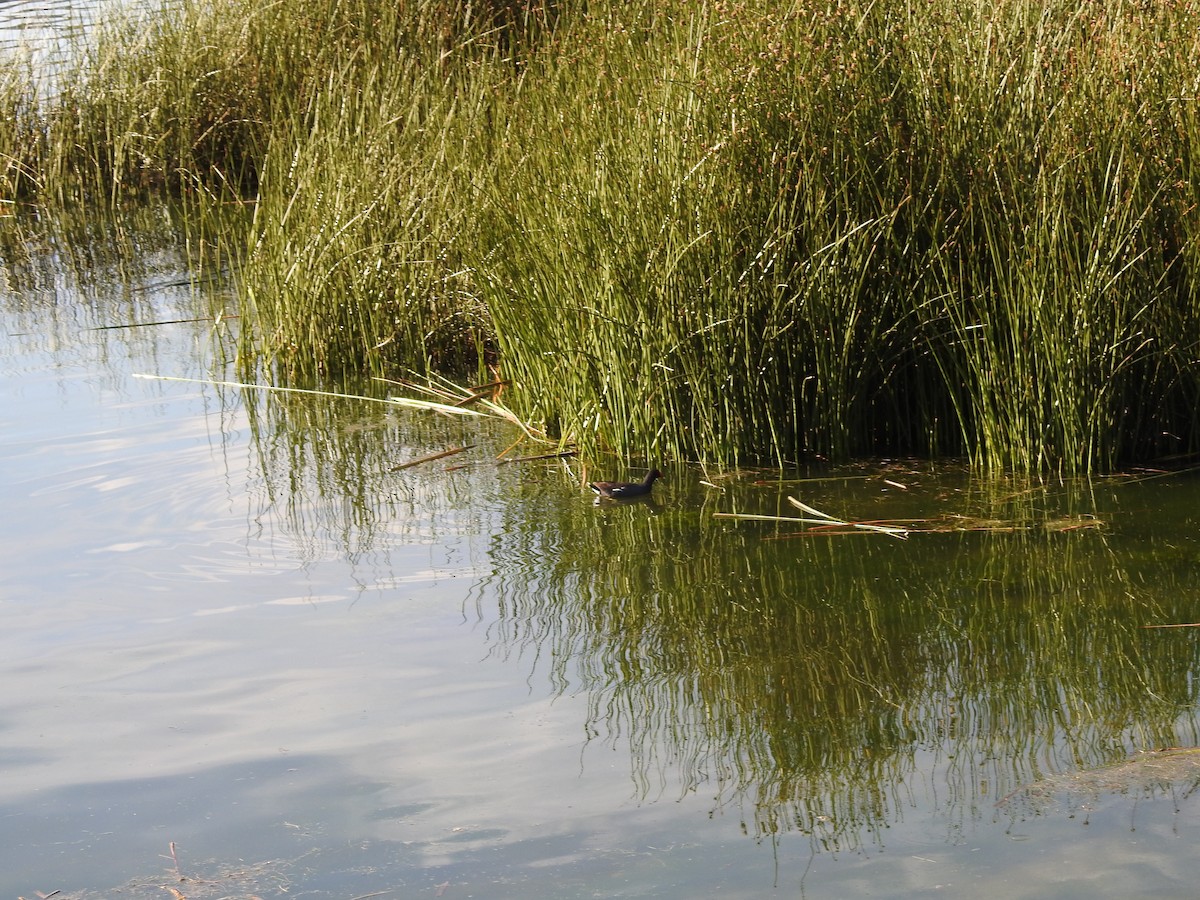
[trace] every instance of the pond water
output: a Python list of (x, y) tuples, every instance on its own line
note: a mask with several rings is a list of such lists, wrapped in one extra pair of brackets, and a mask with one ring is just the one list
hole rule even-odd
[[(493, 463), (520, 436), (510, 424), (480, 417), (448, 419), (375, 401), (236, 388), (234, 297), (217, 285), (193, 282), (172, 232), (148, 228), (117, 241), (33, 232), (0, 250), (0, 838), (0, 896), (121, 897), (474, 897), (505, 898), (1005, 895), (1009, 897), (1192, 896), (1200, 859), (1196, 628), (1143, 628), (1200, 621), (1199, 481), (1184, 474), (1060, 484), (981, 483), (918, 463), (871, 463), (833, 474), (743, 472), (720, 477), (668, 462), (652, 503), (594, 505), (575, 462)], [(812, 534), (791, 523), (717, 517), (716, 512), (798, 515), (787, 495), (838, 516), (907, 522), (907, 541), (876, 533)], [(403, 462), (463, 444), (474, 448), (457, 456), (397, 471)], [(328, 386), (384, 398), (387, 384)]]
[(107, 11), (114, 11), (120, 8), (131, 8), (137, 0), (0, 0), (0, 53), (8, 59), (23, 61), (34, 71), (44, 73), (66, 60), (71, 47), (76, 46), (90, 24)]

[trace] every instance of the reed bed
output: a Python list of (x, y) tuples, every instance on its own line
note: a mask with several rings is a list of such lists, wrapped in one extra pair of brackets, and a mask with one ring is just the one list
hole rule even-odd
[(142, 25), (101, 29), (54, 99), (35, 101), (11, 66), (0, 75), (6, 198), (106, 199), (157, 188), (193, 197), (202, 208), (252, 200), (253, 220), (225, 237), (239, 252), (247, 360), (268, 359), (282, 378), (405, 370), (449, 372), (482, 383), (498, 365), (515, 412), (589, 455), (696, 459), (715, 467), (887, 453), (967, 456), (980, 471), (1083, 471), (1200, 448), (1200, 299), (1195, 278), (1199, 252), (1200, 6), (1190, 2), (847, 3), (649, 0), (592, 3), (333, 0), (203, 4), (187, 0)]

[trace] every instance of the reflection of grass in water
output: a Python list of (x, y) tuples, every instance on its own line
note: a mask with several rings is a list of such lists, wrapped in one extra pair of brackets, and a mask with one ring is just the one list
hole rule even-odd
[[(903, 542), (871, 534), (817, 541), (778, 540), (780, 524), (713, 519), (701, 504), (760, 510), (783, 504), (781, 487), (726, 483), (726, 493), (700, 502), (589, 513), (543, 505), (528, 507), (502, 530), (492, 554), (502, 615), (492, 632), (500, 647), (546, 662), (563, 691), (586, 691), (590, 700), (589, 733), (596, 740), (629, 748), (634, 792), (650, 800), (671, 792), (704, 792), (719, 810), (743, 810), (747, 832), (760, 836), (785, 831), (808, 832), (816, 845), (845, 851), (875, 839), (911, 805), (928, 777), (946, 780), (936, 792), (947, 816), (985, 815), (994, 801), (1041, 771), (1110, 763), (1141, 747), (1192, 743), (1196, 650), (1185, 634), (1149, 633), (1139, 625), (1185, 616), (1187, 592), (1155, 591), (1128, 575), (1129, 557), (1109, 546), (1122, 535), (1097, 529), (927, 534)], [(1101, 508), (1085, 494), (997, 493), (930, 479), (923, 499), (905, 491), (887, 507), (865, 503), (862, 488), (807, 487), (814, 508), (887, 519), (907, 517), (913, 508), (962, 511), (975, 519), (1054, 523)]]

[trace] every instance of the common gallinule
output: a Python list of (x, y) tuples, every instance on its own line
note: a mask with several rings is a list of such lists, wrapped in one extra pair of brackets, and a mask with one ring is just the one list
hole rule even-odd
[(589, 483), (589, 487), (601, 498), (617, 500), (648, 496), (651, 492), (653, 482), (658, 478), (663, 477), (660, 471), (655, 469), (650, 471), (642, 482), (595, 482)]

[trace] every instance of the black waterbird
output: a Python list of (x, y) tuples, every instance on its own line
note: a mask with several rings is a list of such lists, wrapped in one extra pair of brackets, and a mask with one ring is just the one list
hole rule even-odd
[(653, 468), (642, 482), (595, 482), (589, 483), (589, 487), (601, 498), (616, 500), (644, 497), (650, 495), (653, 483), (658, 478), (663, 477), (659, 470)]

